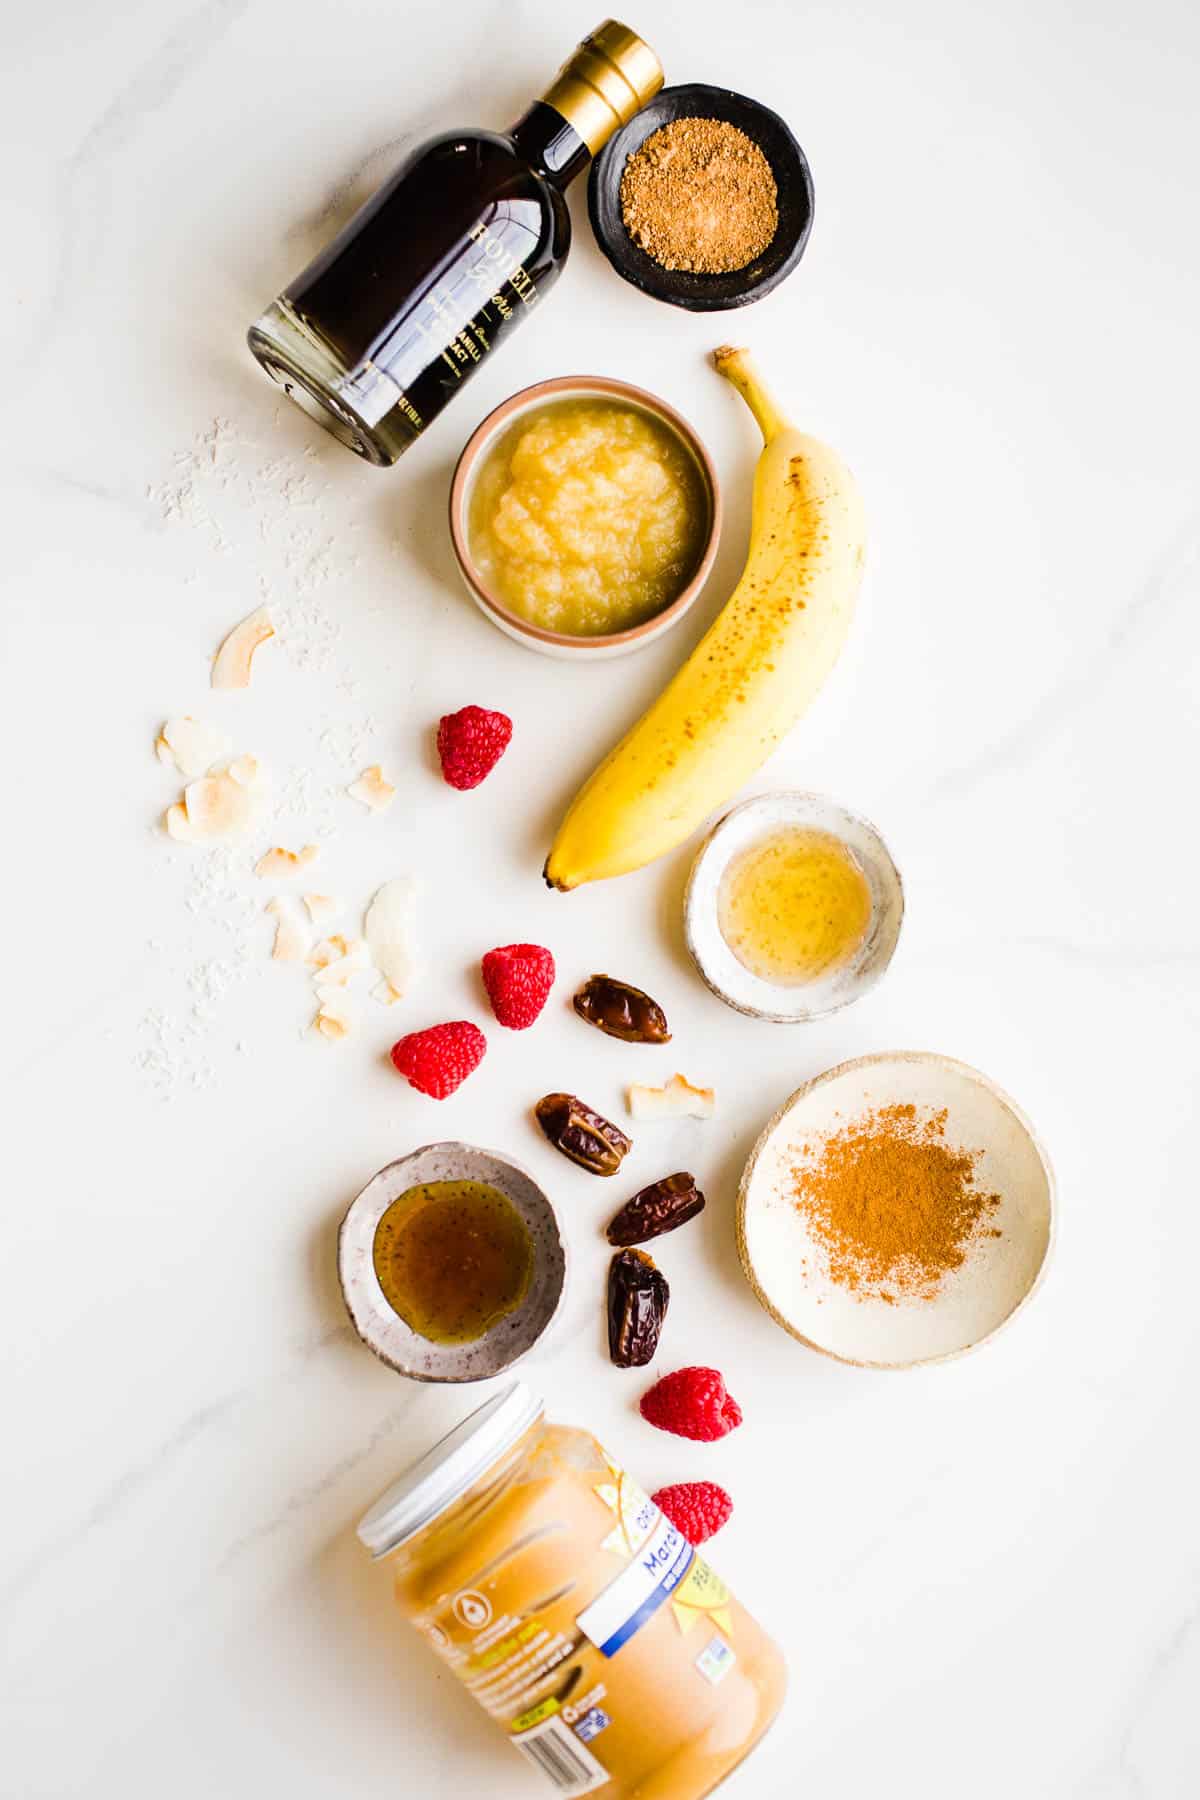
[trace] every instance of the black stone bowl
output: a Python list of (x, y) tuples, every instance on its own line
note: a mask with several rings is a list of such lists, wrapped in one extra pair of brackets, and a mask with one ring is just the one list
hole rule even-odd
[[(803, 254), (811, 228), (813, 212), (813, 184), (805, 154), (785, 122), (773, 110), (730, 90), (704, 84), (686, 84), (665, 88), (608, 142), (591, 166), (588, 194), (590, 219), (597, 242), (617, 273), (643, 292), (659, 300), (693, 311), (720, 311), (747, 305), (771, 291), (794, 269)], [(765, 250), (746, 267), (725, 275), (665, 270), (633, 241), (621, 220), (620, 185), (626, 162), (651, 133), (674, 120), (688, 117), (722, 119), (740, 128), (760, 146), (771, 167), (777, 185), (779, 221), (775, 236)]]

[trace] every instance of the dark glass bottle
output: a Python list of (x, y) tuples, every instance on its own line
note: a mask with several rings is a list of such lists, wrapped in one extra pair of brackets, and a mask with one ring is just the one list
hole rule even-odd
[(507, 134), (476, 131), (443, 134), (420, 147), (253, 325), (247, 337), (254, 356), (295, 401), (357, 453), (378, 466), (391, 465), (439, 413), (484, 359), (544, 298), (565, 261), (572, 233), (563, 189), (600, 147), (663, 83), (654, 51), (627, 28), (610, 19), (580, 45), (547, 92)]

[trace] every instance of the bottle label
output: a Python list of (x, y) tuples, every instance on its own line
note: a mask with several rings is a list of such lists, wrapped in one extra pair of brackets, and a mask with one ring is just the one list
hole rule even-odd
[(500, 235), (491, 228), (485, 220), (480, 220), (469, 234), (470, 239), (481, 246), (483, 256), (469, 268), (468, 276), (479, 288), (490, 292), (493, 305), (503, 298), (496, 291), (502, 282), (507, 284), (523, 305), (532, 306), (538, 298), (538, 288), (526, 269)]
[[(469, 231), (466, 250), (370, 350), (369, 362), (387, 371), (397, 390), (410, 397), (435, 369), (445, 390), (460, 382), (485, 360), (501, 333), (539, 299), (539, 290), (519, 254), (538, 245), (535, 232), (521, 222), (508, 217), (491, 224), (481, 219)], [(432, 412), (446, 402), (445, 393)]]

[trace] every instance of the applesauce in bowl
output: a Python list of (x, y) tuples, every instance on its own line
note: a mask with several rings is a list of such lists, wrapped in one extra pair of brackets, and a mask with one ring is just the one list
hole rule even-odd
[(708, 454), (685, 421), (664, 403), (625, 383), (586, 377), (545, 382), (523, 392), (488, 416), (462, 454), (451, 494), (451, 531), (460, 567), (474, 599), (501, 629), (543, 651), (560, 655), (614, 655), (639, 646), (677, 620), (697, 596), (715, 555), (720, 514), (716, 480)]

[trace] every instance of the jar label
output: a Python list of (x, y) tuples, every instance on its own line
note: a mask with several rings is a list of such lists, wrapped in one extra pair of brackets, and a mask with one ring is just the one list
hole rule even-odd
[(577, 1618), (578, 1627), (606, 1657), (612, 1657), (670, 1597), (690, 1571), (695, 1555), (694, 1548), (640, 1490), (633, 1507), (620, 1509), (631, 1561)]

